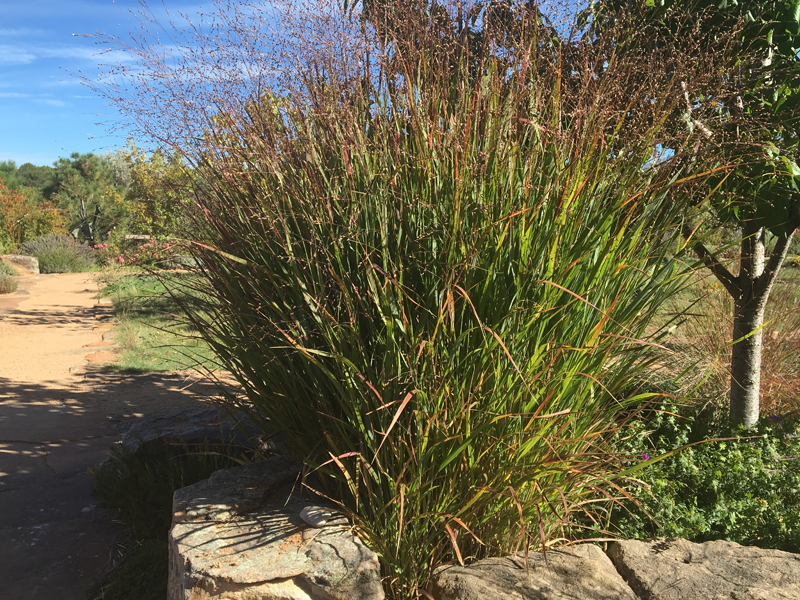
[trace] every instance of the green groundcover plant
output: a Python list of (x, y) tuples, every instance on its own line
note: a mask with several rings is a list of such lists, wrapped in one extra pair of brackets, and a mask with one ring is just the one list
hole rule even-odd
[(732, 430), (702, 415), (687, 414), (687, 409), (668, 401), (645, 412), (620, 434), (616, 449), (627, 453), (637, 462), (648, 461), (692, 443), (700, 442), (651, 465), (637, 476), (646, 485), (631, 488), (632, 497), (615, 506), (611, 514), (611, 528), (626, 538), (681, 537), (700, 542), (717, 539), (800, 553), (800, 438), (797, 434), (798, 420), (771, 415), (763, 416), (756, 428)]
[(121, 446), (113, 446), (109, 460), (89, 470), (93, 476), (91, 495), (105, 508), (110, 509), (129, 535), (121, 544), (121, 552), (112, 568), (100, 576), (87, 592), (87, 600), (150, 600), (163, 599), (167, 594), (168, 562), (168, 533), (172, 519), (172, 500), (175, 490), (206, 479), (216, 470), (233, 467), (253, 459), (253, 453), (245, 448), (232, 445), (190, 444), (153, 442), (141, 445), (135, 452)]
[(0, 260), (0, 274), (4, 274), (10, 276), (17, 276), (18, 274), (14, 268), (8, 264)]
[(39, 270), (43, 273), (68, 273), (85, 271), (95, 263), (95, 255), (92, 248), (75, 240), (72, 236), (61, 234), (51, 234), (29, 241), (22, 245), (20, 252), (37, 258), (39, 262)]

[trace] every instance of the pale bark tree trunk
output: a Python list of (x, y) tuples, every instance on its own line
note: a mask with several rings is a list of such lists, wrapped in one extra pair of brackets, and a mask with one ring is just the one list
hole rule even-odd
[[(759, 417), (760, 397), (761, 361), (763, 342), (762, 328), (768, 298), (781, 266), (788, 252), (790, 242), (793, 236), (795, 224), (800, 221), (797, 215), (793, 215), (786, 234), (779, 237), (769, 257), (769, 261), (765, 263), (766, 250), (765, 245), (766, 231), (745, 220), (743, 224), (741, 250), (741, 267), (737, 277), (731, 274), (702, 243), (696, 243), (693, 247), (696, 254), (721, 282), (734, 301), (734, 316), (730, 387), (730, 420), (733, 425), (741, 424), (748, 428), (756, 424)], [(687, 225), (683, 231), (688, 241), (694, 232)]]
[(741, 265), (738, 277), (738, 296), (734, 296), (734, 310), (733, 341), (731, 361), (730, 394), (730, 418), (733, 424), (742, 424), (748, 428), (758, 422), (760, 402), (760, 371), (763, 342), (762, 328), (764, 321), (764, 314), (770, 289), (759, 290), (757, 284), (764, 272), (765, 240), (766, 233), (763, 228), (756, 228), (745, 223), (741, 245)]

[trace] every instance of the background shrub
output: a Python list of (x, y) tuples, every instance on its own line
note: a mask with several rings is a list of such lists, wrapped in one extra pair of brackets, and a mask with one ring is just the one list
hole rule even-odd
[[(0, 267), (0, 294), (5, 294), (12, 293), (16, 291), (18, 287), (17, 279), (13, 276), (4, 271)], [(1, 262), (0, 265), (4, 265)]]
[(741, 437), (722, 441), (708, 441), (683, 450), (654, 464), (637, 475), (646, 486), (630, 488), (635, 502), (627, 500), (614, 507), (611, 516), (611, 529), (626, 538), (681, 537), (700, 542), (722, 538), (746, 545), (800, 552), (800, 439), (797, 435), (797, 419), (784, 419), (771, 415), (762, 417), (755, 429), (732, 431), (716, 424), (705, 415), (690, 412), (688, 417), (686, 407), (667, 402), (653, 410), (649, 410), (624, 430), (617, 443), (616, 450), (625, 452), (635, 461), (641, 462), (669, 452), (691, 443), (716, 438)]
[(85, 271), (95, 263), (95, 255), (93, 249), (87, 245), (79, 243), (75, 239), (68, 235), (51, 234), (23, 244), (20, 251), (24, 254), (38, 258), (40, 273), (67, 273)]
[(0, 253), (13, 251), (27, 241), (56, 232), (63, 231), (64, 220), (53, 204), (46, 200), (36, 199), (32, 190), (26, 188), (18, 189), (8, 189), (0, 180)]
[[(726, 397), (730, 388), (731, 336), (733, 325), (733, 304), (731, 298), (713, 278), (699, 274), (693, 278), (693, 284), (672, 304), (681, 321), (667, 343), (672, 351), (664, 356), (662, 365), (680, 380), (678, 394), (715, 413), (718, 420), (724, 420), (728, 410)], [(787, 417), (800, 414), (800, 284), (800, 278), (795, 270), (787, 269), (773, 287), (766, 307), (761, 368), (761, 413)]]

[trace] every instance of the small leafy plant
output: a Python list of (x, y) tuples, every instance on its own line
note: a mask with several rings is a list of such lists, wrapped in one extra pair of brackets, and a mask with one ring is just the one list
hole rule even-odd
[(17, 271), (10, 265), (0, 260), (0, 274), (5, 274), (10, 276), (14, 276), (18, 275)]
[(92, 600), (154, 600), (163, 598), (167, 595), (168, 533), (172, 518), (172, 498), (175, 490), (206, 479), (216, 470), (232, 467), (253, 457), (241, 447), (203, 445), (193, 446), (151, 442), (132, 452), (120, 446), (113, 447), (109, 460), (90, 471), (94, 478), (91, 494), (104, 507), (113, 511), (131, 536), (123, 544), (122, 558), (112, 569), (98, 579), (88, 592), (87, 597)]
[(629, 490), (633, 498), (615, 506), (611, 512), (611, 530), (627, 538), (680, 537), (699, 542), (723, 539), (743, 544), (800, 553), (800, 439), (796, 436), (797, 420), (785, 419), (774, 415), (762, 417), (756, 428), (731, 430), (702, 415), (681, 416), (685, 408), (666, 402), (630, 424), (617, 442), (616, 450), (626, 452), (633, 461), (646, 461), (692, 443), (701, 442), (647, 467), (638, 477), (646, 485)]
[(22, 245), (21, 252), (26, 255), (35, 256), (39, 262), (39, 269), (41, 273), (65, 273), (85, 271), (95, 263), (95, 255), (93, 250), (90, 246), (80, 243), (69, 235), (51, 234), (33, 240)]

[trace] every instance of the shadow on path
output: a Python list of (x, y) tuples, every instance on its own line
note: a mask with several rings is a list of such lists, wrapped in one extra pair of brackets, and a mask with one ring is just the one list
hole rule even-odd
[[(1, 597), (17, 600), (84, 600), (87, 587), (105, 566), (115, 539), (122, 531), (90, 497), (91, 478), (86, 469), (107, 459), (109, 447), (121, 437), (117, 428), (123, 421), (161, 410), (197, 405), (214, 389), (178, 373), (124, 374), (93, 368), (72, 376), (69, 381), (32, 383), (0, 378), (0, 551)], [(56, 311), (52, 317), (56, 326), (60, 317)]]

